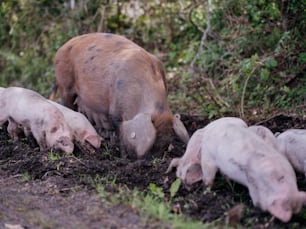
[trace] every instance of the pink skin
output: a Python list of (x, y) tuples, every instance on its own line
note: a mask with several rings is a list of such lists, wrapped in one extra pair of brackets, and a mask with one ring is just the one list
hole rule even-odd
[(14, 140), (18, 139), (18, 133), (13, 130), (18, 131), (23, 128), (27, 137), (31, 133), (39, 145), (41, 150), (52, 148), (56, 148), (68, 153), (72, 153), (74, 148), (73, 141), (72, 143), (73, 137), (70, 127), (66, 123), (62, 114), (57, 108), (47, 101), (44, 97), (33, 91), (24, 88), (14, 87), (9, 87), (2, 91), (0, 95), (0, 127), (7, 121), (9, 121), (8, 131), (12, 134)]
[[(203, 138), (202, 136), (206, 128), (198, 130), (194, 133), (189, 141), (185, 154), (180, 158), (174, 158), (171, 162), (166, 172), (166, 173), (171, 172), (172, 168), (177, 167), (176, 176), (183, 180), (186, 185), (190, 185), (202, 179), (202, 171), (198, 168), (201, 168), (201, 152), (200, 154), (202, 140)], [(222, 118), (222, 122), (235, 124), (243, 127), (247, 127), (246, 123), (240, 119), (233, 117)]]
[(100, 148), (102, 138), (98, 135), (96, 131), (92, 125), (84, 115), (78, 112), (76, 112), (55, 102), (49, 100), (49, 102), (56, 106), (62, 113), (63, 114), (66, 121), (72, 130), (75, 138), (79, 142), (84, 145), (84, 144), (88, 143), (92, 146), (97, 149)]
[(306, 130), (304, 129), (289, 129), (282, 133), (277, 136), (277, 140), (279, 145), (281, 149), (281, 153), (287, 158), (297, 172), (298, 172), (306, 174), (305, 166), (306, 160)]
[[(188, 145), (184, 156), (180, 159), (175, 159), (171, 163), (178, 166), (177, 174), (184, 182), (189, 183), (195, 182), (201, 179), (207, 186), (212, 186), (216, 173), (218, 170), (229, 178), (246, 186), (248, 189), (254, 205), (260, 207), (263, 211), (268, 211), (274, 216), (284, 222), (288, 222), (291, 218), (293, 214), (300, 212), (302, 205), (306, 203), (306, 193), (298, 191), (295, 174), (287, 159), (259, 136), (244, 125), (231, 123), (226, 118), (222, 118), (211, 123), (204, 128), (198, 131), (192, 136)], [(194, 153), (198, 151), (199, 147), (192, 144), (198, 144), (201, 137), (202, 139), (200, 146), (200, 167), (192, 167), (195, 163), (187, 163), (194, 160), (194, 155), (190, 153), (192, 149), (196, 149)], [(189, 173), (183, 173), (190, 168), (192, 168)]]
[(166, 172), (167, 173), (168, 173), (173, 169), (171, 168), (177, 167), (177, 169), (176, 173), (177, 177), (183, 180), (186, 185), (190, 185), (201, 180), (202, 178), (202, 171), (198, 168), (202, 168), (200, 166), (201, 161), (200, 154), (200, 145), (201, 147), (203, 129), (200, 129), (195, 132), (192, 136), (188, 143), (186, 151), (182, 158), (174, 158), (171, 162)]
[(273, 147), (276, 151), (280, 152), (281, 150), (280, 144), (278, 142), (275, 136), (272, 132), (271, 130), (264, 126), (260, 125), (255, 125), (247, 127), (253, 132), (263, 139), (266, 143)]

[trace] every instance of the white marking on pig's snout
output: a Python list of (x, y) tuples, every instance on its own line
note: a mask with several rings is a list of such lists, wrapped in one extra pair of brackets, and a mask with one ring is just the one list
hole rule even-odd
[(131, 138), (134, 139), (136, 138), (136, 133), (134, 132), (133, 131), (130, 135)]

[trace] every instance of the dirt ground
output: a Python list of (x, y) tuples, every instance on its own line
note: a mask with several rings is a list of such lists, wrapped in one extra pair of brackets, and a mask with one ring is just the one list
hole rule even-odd
[[(0, 228), (9, 228), (13, 225), (19, 225), (23, 228), (148, 228), (171, 228), (171, 225), (161, 222), (149, 223), (143, 220), (137, 210), (132, 206), (121, 203), (110, 203), (103, 200), (94, 187), (92, 180), (97, 176), (102, 177), (115, 178), (115, 184), (126, 185), (130, 190), (137, 188), (142, 191), (146, 190), (151, 182), (162, 188), (169, 197), (169, 189), (172, 183), (176, 179), (174, 171), (169, 174), (165, 174), (171, 158), (183, 155), (186, 146), (175, 139), (172, 144), (173, 148), (165, 152), (159, 160), (137, 161), (126, 159), (120, 159), (118, 148), (105, 143), (99, 151), (90, 153), (77, 147), (73, 155), (64, 155), (52, 160), (49, 152), (40, 152), (36, 145), (27, 139), (14, 143), (10, 139), (4, 127), (0, 132)], [(174, 198), (173, 208), (185, 214), (191, 219), (206, 222), (214, 222), (224, 225), (226, 214), (231, 208), (241, 203), (245, 205), (242, 217), (238, 225), (243, 228), (306, 228), (306, 208), (299, 214), (294, 216), (289, 223), (282, 223), (257, 208), (253, 207), (247, 189), (239, 184), (226, 180), (218, 173), (215, 185), (209, 192), (202, 183), (195, 184), (189, 191), (182, 185)], [(278, 132), (291, 128), (306, 128), (306, 120), (290, 116), (280, 115), (260, 123), (268, 127), (274, 132)], [(200, 117), (181, 116), (183, 121), (191, 134), (197, 129), (206, 125), (208, 121)], [(301, 190), (306, 190), (306, 182), (303, 175), (298, 174), (298, 185)], [(104, 186), (110, 185), (107, 181)]]

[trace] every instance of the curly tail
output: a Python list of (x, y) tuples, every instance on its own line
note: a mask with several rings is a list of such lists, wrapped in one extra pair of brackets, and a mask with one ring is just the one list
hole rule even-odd
[(57, 89), (58, 87), (56, 83), (55, 82), (52, 86), (51, 93), (49, 97), (49, 100), (54, 101), (56, 101), (56, 97)]

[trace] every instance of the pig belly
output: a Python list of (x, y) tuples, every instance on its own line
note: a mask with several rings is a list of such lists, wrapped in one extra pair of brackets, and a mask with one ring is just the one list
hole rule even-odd
[(243, 164), (237, 160), (230, 158), (229, 160), (225, 161), (221, 160), (223, 159), (219, 160), (218, 159), (217, 166), (222, 174), (235, 181), (247, 187), (248, 187), (250, 181), (253, 182), (254, 178), (249, 174), (247, 166)]
[(88, 119), (91, 123), (96, 125), (96, 128), (102, 128), (108, 130), (113, 130), (112, 124), (108, 117), (107, 112), (97, 111), (97, 109), (92, 109), (92, 107), (91, 106), (87, 106), (87, 104), (93, 104), (84, 102), (79, 96), (76, 101), (78, 107), (78, 111), (84, 114)]

